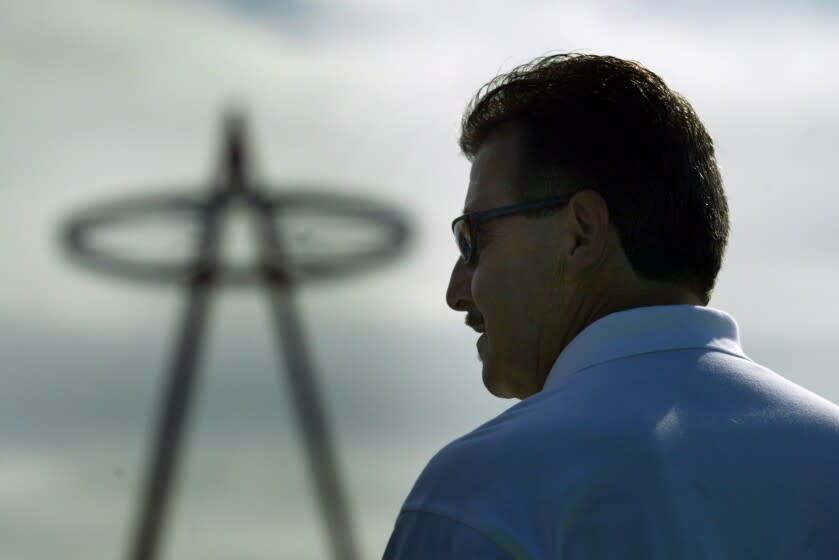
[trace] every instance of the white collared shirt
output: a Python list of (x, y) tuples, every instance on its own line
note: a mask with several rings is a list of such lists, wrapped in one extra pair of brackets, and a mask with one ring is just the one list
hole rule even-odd
[(439, 559), (673, 560), (678, 559), (839, 559), (839, 407), (749, 359), (741, 349), (736, 321), (723, 311), (698, 306), (670, 305), (636, 308), (607, 315), (586, 327), (560, 353), (541, 392), (523, 400), (492, 420), (446, 446), (428, 464), (403, 505), (384, 556), (386, 560)]

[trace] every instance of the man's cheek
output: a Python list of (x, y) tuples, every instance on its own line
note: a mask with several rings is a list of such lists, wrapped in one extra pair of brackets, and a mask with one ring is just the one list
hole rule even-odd
[(498, 297), (495, 288), (496, 286), (494, 282), (490, 282), (488, 276), (477, 274), (473, 278), (471, 288), (472, 292), (472, 296), (478, 311), (486, 320), (497, 312), (496, 310)]

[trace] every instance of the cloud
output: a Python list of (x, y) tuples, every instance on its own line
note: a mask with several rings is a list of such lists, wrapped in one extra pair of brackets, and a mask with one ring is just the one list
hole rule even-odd
[[(1, 250), (29, 256), (31, 267), (17, 276), (17, 286), (64, 278), (68, 288), (83, 289), (84, 277), (69, 279), (66, 263), (56, 261), (55, 248), (42, 240), (68, 210), (103, 197), (153, 186), (187, 188), (207, 176), (213, 156), (218, 110), (230, 99), (247, 99), (254, 122), (258, 161), (266, 177), (295, 178), (390, 196), (417, 210), (426, 229), (442, 232), (434, 244), (448, 236), (446, 208), (453, 213), (461, 205), (466, 172), (454, 143), (460, 110), (477, 87), (498, 71), (548, 50), (581, 48), (636, 58), (656, 70), (693, 102), (715, 136), (732, 198), (744, 201), (734, 208), (736, 221), (760, 227), (764, 212), (786, 212), (786, 202), (753, 213), (755, 185), (774, 185), (781, 176), (800, 178), (802, 167), (809, 176), (808, 196), (824, 207), (829, 198), (832, 173), (827, 151), (838, 116), (832, 101), (839, 86), (836, 72), (826, 72), (837, 49), (836, 20), (813, 11), (757, 13), (755, 26), (744, 26), (741, 19), (716, 18), (713, 25), (696, 26), (659, 10), (657, 4), (597, 3), (567, 6), (535, 2), (530, 10), (500, 2), (483, 3), (480, 11), (469, 4), (436, 3), (339, 2), (306, 8), (316, 42), (287, 32), (272, 17), (256, 18), (261, 5), (244, 7), (249, 17), (231, 18), (231, 4), (109, 3), (83, 0), (71, 10), (53, 11), (38, 3), (15, 3), (0, 32), (4, 103), (0, 177), (7, 193), (5, 236), (16, 243)], [(28, 304), (45, 286), (9, 293), (4, 305)], [(812, 135), (784, 145), (791, 131), (811, 131)], [(432, 265), (444, 271), (449, 262)]]
[[(638, 59), (687, 96), (714, 135), (732, 209), (733, 238), (713, 304), (737, 317), (747, 354), (819, 393), (838, 398), (831, 347), (837, 316), (830, 297), (837, 280), (833, 149), (837, 141), (839, 77), (832, 69), (839, 44), (839, 20), (831, 3), (714, 5), (670, 2), (528, 3), (361, 0), (311, 3), (73, 1), (59, 10), (44, 1), (15, 2), (5, 7), (0, 24), (0, 251), (5, 275), (0, 286), (0, 352), (4, 357), (0, 436), (7, 453), (0, 472), (0, 540), (9, 554), (113, 557), (126, 530), (146, 435), (182, 305), (180, 290), (119, 283), (80, 271), (59, 254), (55, 230), (72, 209), (145, 190), (194, 190), (210, 175), (218, 142), (219, 111), (229, 100), (241, 100), (249, 109), (259, 172), (278, 186), (308, 184), (345, 193), (375, 194), (413, 213), (422, 235), (411, 259), (345, 283), (301, 288), (299, 302), (359, 509), (371, 515), (360, 521), (368, 550), (379, 554), (399, 502), (433, 450), (511, 404), (493, 399), (481, 387), (473, 337), (442, 301), (455, 252), (448, 225), (463, 203), (468, 167), (455, 147), (460, 111), (477, 88), (496, 73), (552, 50), (583, 50)], [(172, 551), (245, 546), (253, 559), (274, 554), (286, 536), (304, 530), (297, 552), (304, 558), (319, 533), (314, 520), (283, 526), (286, 511), (260, 500), (261, 482), (280, 503), (286, 482), (305, 500), (281, 356), (274, 354), (272, 327), (260, 293), (220, 292), (211, 309), (211, 328), (201, 370), (206, 382), (196, 408), (193, 457), (186, 476), (192, 503), (179, 513)], [(217, 527), (237, 524), (242, 533), (226, 541)], [(109, 530), (107, 545), (93, 537), (104, 522)], [(300, 471), (287, 480), (284, 468)]]

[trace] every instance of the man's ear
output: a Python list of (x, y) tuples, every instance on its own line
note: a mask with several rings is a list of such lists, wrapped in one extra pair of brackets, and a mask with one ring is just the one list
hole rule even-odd
[(575, 193), (569, 202), (567, 224), (569, 236), (573, 242), (567, 257), (567, 265), (576, 276), (600, 267), (607, 257), (609, 240), (611, 233), (609, 212), (604, 197), (595, 191), (587, 189)]

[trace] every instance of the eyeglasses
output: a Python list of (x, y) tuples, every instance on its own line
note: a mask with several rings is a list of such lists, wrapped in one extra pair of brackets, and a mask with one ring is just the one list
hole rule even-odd
[(564, 206), (570, 200), (571, 195), (562, 197), (552, 198), (534, 202), (522, 203), (514, 205), (482, 211), (470, 212), (456, 218), (452, 223), (452, 230), (463, 261), (471, 267), (477, 260), (477, 235), (479, 226), (492, 219), (547, 208)]

